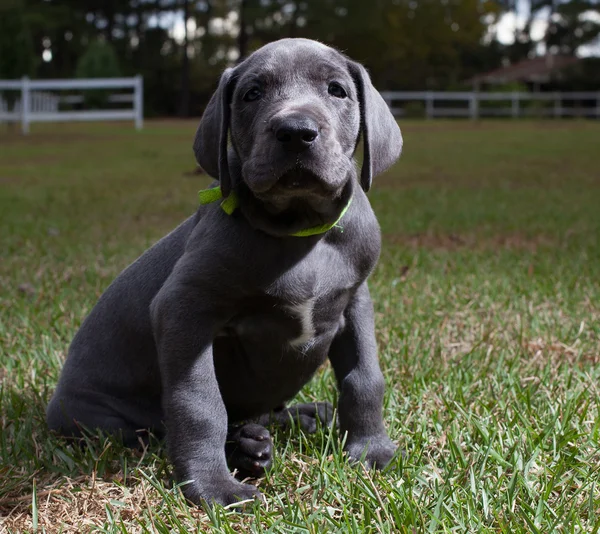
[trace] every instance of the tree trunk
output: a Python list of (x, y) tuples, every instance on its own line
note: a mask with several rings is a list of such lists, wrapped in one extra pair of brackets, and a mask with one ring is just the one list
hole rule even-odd
[(248, 50), (247, 15), (246, 11), (248, 0), (241, 0), (240, 5), (240, 26), (239, 33), (237, 38), (239, 55), (238, 62), (243, 60), (247, 56)]
[(184, 28), (184, 38), (182, 48), (183, 53), (182, 57), (181, 72), (181, 80), (180, 97), (178, 113), (179, 117), (185, 117), (189, 116), (190, 88), (190, 65), (188, 51), (189, 40), (188, 35), (187, 22), (189, 18), (189, 0), (183, 0)]
[(289, 32), (288, 37), (293, 38), (297, 37), (297, 23), (299, 6), (297, 5), (296, 4), (289, 27)]
[(109, 43), (113, 43), (113, 33), (115, 22), (115, 14), (116, 10), (114, 5), (112, 1), (106, 3), (104, 10), (104, 14), (106, 18), (107, 22), (106, 33), (106, 38)]
[(135, 7), (136, 9), (136, 16), (135, 33), (137, 37), (138, 41), (137, 51), (136, 52), (138, 68), (140, 73), (145, 67), (145, 59), (144, 55), (145, 47), (144, 16), (144, 12), (142, 2), (138, 0)]

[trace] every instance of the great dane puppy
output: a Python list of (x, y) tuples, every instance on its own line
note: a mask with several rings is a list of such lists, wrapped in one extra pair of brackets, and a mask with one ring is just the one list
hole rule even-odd
[[(271, 439), (264, 425), (270, 418), (281, 423), (295, 416), (303, 429), (314, 431), (318, 417), (327, 423), (331, 417), (327, 403), (282, 408), (329, 357), (339, 388), (339, 425), (348, 455), (382, 469), (393, 456), (397, 446), (387, 437), (382, 418), (384, 382), (378, 363), (373, 308), (366, 281), (380, 254), (380, 229), (366, 195), (373, 177), (390, 167), (401, 153), (402, 137), (396, 122), (362, 66), (319, 42), (302, 39), (284, 39), (264, 46), (237, 66), (226, 70), (201, 120), (194, 143), (195, 158), (208, 174), (218, 179), (220, 188), (207, 193), (225, 202), (209, 202), (125, 269), (103, 294), (75, 336), (47, 414), (48, 426), (68, 436), (80, 435), (82, 427), (120, 434), (127, 443), (136, 443), (139, 428), (166, 435), (169, 455), (188, 499), (229, 504), (261, 495), (255, 486), (236, 481), (227, 465), (249, 473), (258, 474), (271, 463)], [(365, 151), (359, 177), (353, 157), (361, 136)]]

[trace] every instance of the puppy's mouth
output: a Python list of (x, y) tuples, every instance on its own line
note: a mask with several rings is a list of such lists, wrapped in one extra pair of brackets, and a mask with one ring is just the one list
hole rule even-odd
[(300, 203), (309, 206), (317, 212), (326, 211), (331, 203), (340, 193), (340, 188), (330, 184), (321, 176), (310, 170), (302, 167), (298, 166), (284, 172), (270, 188), (265, 191), (254, 192), (255, 197), (264, 204), (265, 209), (272, 213), (278, 213)]
[(275, 194), (289, 194), (294, 195), (306, 193), (329, 194), (336, 189), (328, 185), (324, 178), (310, 170), (297, 166), (282, 174), (274, 185), (268, 192)]

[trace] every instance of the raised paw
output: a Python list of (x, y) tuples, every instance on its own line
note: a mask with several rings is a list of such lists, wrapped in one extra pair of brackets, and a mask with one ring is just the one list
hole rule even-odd
[(397, 450), (398, 446), (385, 435), (350, 440), (346, 443), (345, 448), (351, 460), (360, 461), (369, 468), (382, 469), (391, 461)]
[(249, 423), (230, 429), (228, 435), (225, 450), (228, 464), (231, 469), (236, 469), (242, 478), (249, 477), (260, 477), (264, 475), (265, 471), (272, 466), (273, 456), (273, 444), (269, 431), (264, 427), (258, 424), (253, 423)]
[(319, 425), (323, 427), (329, 426), (333, 419), (333, 406), (328, 402), (318, 402), (314, 403), (297, 404), (283, 409), (274, 413), (274, 417), (277, 423), (284, 427), (288, 427), (293, 423), (297, 424), (305, 432), (309, 434), (315, 433)]

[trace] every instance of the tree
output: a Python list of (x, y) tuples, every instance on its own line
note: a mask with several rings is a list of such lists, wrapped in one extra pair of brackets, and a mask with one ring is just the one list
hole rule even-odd
[[(24, 3), (20, 0), (8, 0), (0, 6), (0, 79), (14, 79), (32, 75), (35, 68), (35, 60), (33, 43), (25, 14)], [(10, 111), (14, 108), (18, 96), (16, 91), (9, 91), (2, 95)], [(11, 123), (10, 129), (14, 128), (14, 123)]]
[(182, 49), (181, 80), (178, 115), (181, 117), (186, 117), (189, 113), (190, 89), (190, 66), (189, 49), (188, 22), (190, 18), (190, 9), (189, 0), (182, 0), (183, 4), (184, 39), (181, 48)]
[[(575, 55), (580, 47), (590, 43), (597, 39), (600, 34), (600, 25), (597, 21), (600, 10), (600, 2), (596, 0), (530, 0), (525, 4), (527, 16), (524, 26), (515, 30), (515, 38), (513, 43), (505, 47), (506, 55), (511, 62), (515, 62), (538, 53), (538, 48), (540, 44), (545, 53)], [(544, 35), (538, 41), (532, 37), (532, 30), (535, 19), (545, 21), (547, 28)], [(517, 14), (517, 2), (513, 0), (497, 0), (499, 6), (504, 10)]]
[(549, 18), (549, 24), (544, 39), (547, 49), (551, 52), (556, 52), (569, 55), (574, 55), (580, 47), (594, 41), (600, 35), (600, 24), (588, 14), (593, 13), (600, 14), (599, 3), (589, 0), (573, 0), (569, 2), (560, 4), (555, 6)]
[(32, 38), (26, 15), (25, 6), (23, 0), (5, 0), (0, 6), (0, 78), (13, 79), (31, 75), (34, 71), (36, 63)]
[(283, 37), (305, 37), (319, 40), (343, 51), (353, 58), (366, 64), (376, 85), (382, 88), (442, 88), (462, 80), (474, 74), (474, 69), (470, 67), (472, 58), (476, 58), (476, 62), (493, 68), (500, 59), (497, 53), (485, 55), (482, 40), (487, 28), (483, 17), (499, 12), (493, 1), (471, 0), (424, 1), (410, 0), (290, 0), (238, 0), (241, 24), (238, 42), (241, 55), (275, 39)]
[[(552, 53), (575, 54), (599, 36), (599, 25), (588, 12), (598, 12), (600, 0), (482, 0), (481, 0), (0, 0), (0, 76), (14, 78), (27, 74), (63, 78), (81, 74), (82, 65), (101, 41), (112, 50), (112, 63), (118, 67), (94, 74), (85, 66), (86, 76), (143, 75), (146, 109), (150, 115), (187, 115), (201, 113), (223, 68), (235, 61), (237, 50), (240, 60), (265, 43), (284, 37), (307, 37), (332, 45), (367, 66), (377, 87), (384, 89), (446, 89), (454, 87), (477, 74), (497, 67), (506, 59), (514, 62), (540, 51), (544, 44)], [(490, 36), (493, 25), (503, 13), (513, 12), (526, 22), (516, 30), (514, 43), (506, 47)], [(195, 22), (196, 29), (177, 39), (168, 23), (180, 19)], [(541, 17), (548, 21), (548, 30), (541, 40), (532, 38), (532, 26)], [(36, 61), (46, 50), (51, 51), (51, 61)]]

